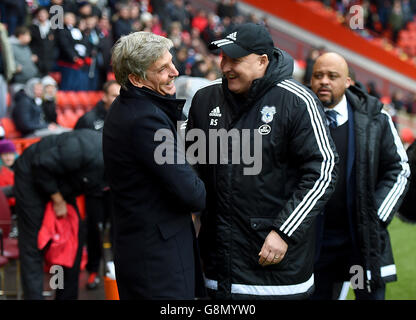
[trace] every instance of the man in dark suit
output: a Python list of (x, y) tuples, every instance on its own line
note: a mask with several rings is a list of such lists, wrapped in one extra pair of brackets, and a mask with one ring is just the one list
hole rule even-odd
[(174, 80), (178, 75), (169, 50), (173, 45), (172, 40), (147, 32), (137, 32), (120, 38), (114, 46), (112, 57), (113, 67), (116, 79), (121, 85), (120, 96), (115, 99), (106, 118), (103, 133), (103, 150), (106, 172), (114, 198), (114, 257), (116, 276), (120, 299), (193, 299), (200, 280), (202, 282), (195, 240), (195, 232), (190, 213), (202, 210), (205, 206), (205, 187), (187, 162), (170, 164), (160, 161), (158, 151), (160, 144), (156, 138), (160, 128), (168, 135), (164, 142), (168, 153), (173, 151), (175, 160), (182, 156), (183, 151), (176, 137), (177, 121), (181, 120), (182, 110), (185, 100), (176, 100)]
[(329, 52), (320, 56), (314, 64), (311, 82), (311, 86), (324, 107), (330, 131), (339, 155), (339, 170), (336, 188), (326, 206), (318, 227), (318, 250), (314, 273), (316, 290), (313, 299), (333, 299), (339, 296), (342, 283), (351, 279), (356, 299), (384, 300), (385, 296), (385, 283), (396, 280), (396, 271), (387, 227), (401, 203), (408, 187), (408, 178), (410, 173), (407, 156), (391, 118), (379, 100), (351, 84), (346, 61), (339, 54)]

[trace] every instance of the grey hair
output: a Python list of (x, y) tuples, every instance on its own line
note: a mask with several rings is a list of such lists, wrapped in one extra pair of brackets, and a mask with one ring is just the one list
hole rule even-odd
[(149, 32), (135, 32), (128, 35), (122, 36), (115, 44), (112, 50), (112, 66), (117, 82), (125, 89), (129, 82), (128, 75), (133, 73), (145, 81), (147, 78), (146, 73), (147, 69), (167, 51), (171, 49), (174, 43), (169, 39)]

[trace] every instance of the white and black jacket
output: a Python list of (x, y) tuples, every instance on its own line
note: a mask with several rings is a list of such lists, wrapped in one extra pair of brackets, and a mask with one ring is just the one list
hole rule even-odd
[[(207, 188), (207, 207), (201, 217), (202, 225), (199, 237), (207, 289), (215, 290), (217, 298), (269, 299), (306, 298), (314, 288), (313, 266), (315, 238), (315, 217), (320, 212), (333, 191), (336, 178), (338, 155), (325, 123), (322, 108), (319, 101), (311, 91), (291, 78), (293, 70), (293, 60), (287, 53), (275, 48), (275, 54), (269, 65), (265, 76), (254, 81), (247, 97), (241, 99), (228, 90), (225, 78), (216, 81), (196, 93), (193, 99), (187, 124), (187, 140), (192, 129), (202, 129), (208, 138), (210, 129), (234, 130), (239, 133), (244, 129), (250, 129), (251, 156), (253, 154), (254, 132), (261, 132), (261, 151), (255, 157), (261, 156), (261, 169), (258, 174), (244, 175), (244, 169), (254, 164), (245, 165), (242, 157), (239, 165), (231, 156), (232, 148), (228, 148), (228, 164), (213, 165), (207, 148), (207, 163), (195, 165)], [(288, 244), (287, 254), (279, 264), (265, 267), (258, 264), (260, 250), (271, 229), (277, 231)], [(188, 151), (193, 142), (187, 141)]]

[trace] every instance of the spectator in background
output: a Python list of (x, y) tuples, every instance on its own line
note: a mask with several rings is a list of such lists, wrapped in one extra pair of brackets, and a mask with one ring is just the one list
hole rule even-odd
[[(102, 256), (103, 241), (102, 236), (105, 224), (108, 219), (112, 220), (112, 214), (111, 210), (113, 205), (112, 200), (112, 195), (110, 189), (98, 190), (94, 193), (90, 194), (85, 197), (85, 205), (87, 220), (87, 241), (88, 261), (86, 268), (89, 274), (86, 287), (91, 290), (95, 290), (100, 282), (98, 274), (100, 263)], [(119, 94), (120, 90), (120, 86), (114, 79), (105, 83), (103, 89), (104, 94), (102, 100), (98, 102), (94, 108), (80, 117), (75, 126), (74, 130), (85, 128), (102, 132), (105, 119), (112, 103)]]
[(193, 17), (191, 24), (192, 28), (194, 28), (198, 29), (199, 33), (203, 33), (206, 29), (208, 26), (208, 21), (207, 14), (206, 10), (202, 9), (200, 9), (196, 12), (198, 13)]
[(367, 92), (371, 95), (379, 99), (381, 98), (381, 94), (378, 92), (376, 84), (374, 81), (369, 81), (367, 84)]
[[(413, 21), (413, 15), (414, 15), (411, 2), (410, 0), (402, 0), (402, 9), (404, 24), (404, 26), (408, 25), (406, 24)], [(415, 4), (416, 4), (414, 1), (412, 2)]]
[(325, 48), (312, 47), (308, 53), (306, 59), (306, 64), (304, 76), (303, 80), (303, 84), (307, 86), (310, 86), (310, 82), (312, 74), (313, 66), (317, 58), (323, 53), (324, 49)]
[(402, 9), (401, 0), (394, 0), (392, 8), (389, 17), (389, 24), (391, 28), (392, 32), (392, 40), (395, 44), (397, 42), (399, 33), (405, 26), (405, 17), (404, 17)]
[(36, 65), (39, 59), (39, 57), (32, 53), (29, 44), (31, 41), (31, 35), (29, 29), (26, 27), (18, 27), (15, 33), (15, 37), (10, 37), (10, 43), (12, 48), (15, 61), (16, 65), (16, 72), (12, 81), (12, 83), (14, 86), (13, 93), (16, 93), (19, 89), (23, 87), (26, 82), (35, 77), (39, 76), (39, 71)]
[(87, 69), (88, 73), (88, 80), (89, 85), (87, 90), (94, 91), (99, 90), (100, 86), (98, 85), (104, 80), (99, 78), (102, 74), (99, 70), (103, 68), (108, 68), (104, 64), (103, 56), (101, 48), (101, 35), (100, 31), (97, 26), (98, 22), (98, 16), (92, 15), (85, 17), (86, 27), (83, 36), (87, 39), (88, 43), (88, 55), (91, 59), (91, 62)]
[(7, 99), (8, 82), (12, 79), (16, 69), (14, 57), (9, 40), (7, 30), (5, 26), (0, 22), (0, 118), (6, 116), (8, 112)]
[(1, 18), (3, 23), (7, 25), (7, 28), (10, 35), (14, 34), (17, 27), (24, 26), (27, 13), (27, 7), (26, 0), (2, 0), (3, 4), (3, 8), (4, 10), (1, 14)]
[(45, 117), (42, 108), (43, 86), (40, 78), (33, 78), (27, 82), (23, 90), (16, 93), (14, 106), (12, 112), (12, 118), (17, 130), (21, 132), (23, 136), (40, 136), (40, 137), (52, 134), (58, 134), (64, 131), (68, 131), (69, 129), (60, 127), (54, 122), (49, 123), (45, 121)]
[(173, 49), (176, 50), (183, 45), (183, 40), (185, 37), (189, 37), (189, 33), (187, 31), (183, 31), (182, 24), (181, 26), (180, 22), (175, 21), (170, 24), (168, 32), (168, 38), (172, 41), (174, 45)]
[(404, 109), (404, 96), (403, 91), (402, 91), (398, 89), (398, 90), (393, 91), (391, 98), (391, 104), (394, 108), (396, 111), (400, 111)]
[(64, 29), (56, 29), (56, 35), (57, 45), (59, 49), (58, 64), (59, 69), (62, 75), (60, 86), (60, 90), (87, 90), (89, 86), (88, 75), (87, 71), (88, 67), (86, 63), (88, 45), (88, 41), (81, 31), (76, 25), (77, 22), (75, 14), (67, 11), (64, 15)]
[(14, 106), (12, 112), (12, 118), (17, 129), (24, 136), (33, 134), (36, 130), (48, 128), (48, 125), (44, 119), (42, 108), (43, 85), (40, 78), (33, 78), (27, 82), (24, 88), (16, 93), (14, 97)]
[(102, 55), (103, 65), (99, 70), (100, 75), (99, 76), (99, 86), (101, 87), (107, 79), (107, 74), (112, 71), (111, 62), (111, 49), (113, 45), (113, 36), (111, 24), (109, 18), (105, 13), (99, 19), (98, 26), (100, 41), (100, 51)]
[(57, 83), (53, 78), (49, 76), (44, 76), (41, 80), (43, 86), (42, 107), (45, 123), (57, 123), (56, 99), (57, 89)]
[(137, 31), (141, 31), (143, 27), (141, 19), (141, 16), (139, 3), (135, 2), (131, 2), (129, 6), (130, 10), (130, 17), (132, 29), (133, 32)]
[(406, 110), (408, 114), (412, 115), (412, 116), (416, 114), (416, 93), (411, 93), (409, 97), (407, 102), (406, 103)]
[(30, 47), (32, 51), (38, 58), (36, 64), (38, 68), (41, 75), (44, 76), (48, 74), (55, 66), (57, 57), (57, 53), (54, 30), (51, 29), (49, 18), (49, 13), (46, 8), (40, 7), (33, 14), (34, 17), (32, 25), (30, 27), (31, 38)]
[(129, 34), (133, 30), (130, 12), (130, 8), (128, 4), (126, 3), (119, 3), (118, 10), (118, 14), (113, 24), (113, 30), (114, 42), (116, 42), (121, 36)]
[(109, 109), (111, 105), (115, 98), (119, 95), (120, 89), (120, 85), (114, 80), (110, 80), (104, 84), (103, 89), (104, 93), (102, 98), (96, 105), (93, 109), (87, 112), (82, 116), (78, 120), (75, 126), (75, 129), (86, 128), (96, 130), (101, 132), (103, 128), (105, 119), (107, 115)]
[(8, 199), (9, 204), (12, 211), (14, 213), (15, 200), (14, 195), (14, 174), (13, 167), (16, 159), (18, 155), (14, 143), (10, 140), (6, 139), (2, 139), (0, 142), (0, 188)]
[(175, 22), (179, 22), (181, 25), (183, 30), (190, 31), (190, 26), (192, 18), (190, 13), (186, 8), (184, 1), (185, 0), (173, 0), (169, 2), (168, 1), (166, 8), (167, 15), (170, 23)]
[(187, 69), (188, 49), (186, 46), (182, 46), (175, 50), (173, 58), (174, 58), (174, 63), (178, 71), (180, 76), (182, 75), (186, 75), (188, 70)]
[(157, 14), (153, 14), (152, 17), (152, 27), (151, 29), (152, 33), (163, 36), (166, 36), (166, 32), (163, 30), (162, 25), (160, 19), (160, 18)]
[(63, 9), (64, 14), (70, 12), (76, 15), (78, 12), (78, 8), (77, 4), (75, 0), (50, 0), (50, 3), (48, 9), (49, 12), (49, 8), (55, 5), (61, 6)]
[(222, 19), (225, 17), (227, 17), (231, 19), (238, 15), (239, 13), (236, 0), (222, 0), (218, 3), (217, 8), (217, 12), (218, 16)]

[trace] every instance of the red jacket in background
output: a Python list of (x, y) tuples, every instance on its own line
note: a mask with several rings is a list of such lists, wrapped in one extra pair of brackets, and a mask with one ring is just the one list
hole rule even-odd
[(78, 244), (79, 219), (75, 209), (72, 205), (67, 204), (67, 216), (63, 218), (57, 218), (57, 217), (54, 211), (52, 202), (48, 202), (46, 207), (42, 225), (38, 235), (38, 247), (41, 251), (51, 240), (50, 246), (46, 249), (45, 258), (46, 263), (52, 265), (59, 265), (70, 268), (73, 266), (77, 252)]
[[(10, 186), (14, 185), (14, 173), (12, 170), (5, 166), (1, 166), (0, 171), (0, 186)], [(14, 197), (11, 197), (7, 199), (10, 207), (14, 206), (16, 201)]]

